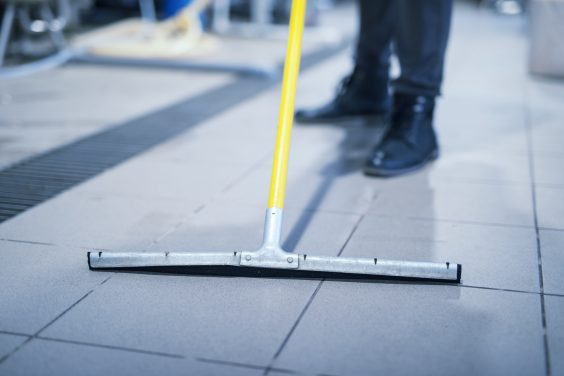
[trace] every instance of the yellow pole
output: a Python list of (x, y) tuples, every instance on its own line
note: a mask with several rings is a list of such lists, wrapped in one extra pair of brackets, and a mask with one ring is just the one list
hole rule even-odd
[(291, 11), (288, 43), (284, 70), (278, 127), (272, 172), (268, 208), (283, 208), (284, 204), (286, 182), (290, 145), (291, 133), (294, 116), (294, 108), (298, 75), (300, 67), (301, 49), (301, 45), (305, 19), (306, 5), (306, 0), (293, 0)]

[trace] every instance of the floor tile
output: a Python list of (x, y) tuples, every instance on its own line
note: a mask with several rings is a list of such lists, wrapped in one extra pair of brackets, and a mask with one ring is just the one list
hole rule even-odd
[(5, 375), (97, 375), (185, 375), (189, 374), (206, 375), (258, 375), (262, 374), (261, 370), (200, 362), (193, 359), (179, 359), (170, 357), (88, 346), (36, 339), (12, 356), (0, 366), (0, 374)]
[(281, 367), (289, 365), (309, 374), (327, 373), (337, 375), (372, 375), (376, 374), (399, 375), (423, 374), (428, 375), (468, 375), (477, 374), (500, 375), (521, 375), (544, 374), (544, 356), (539, 295), (444, 286), (399, 284), (326, 282), (321, 289), (275, 364)]
[(564, 297), (545, 296), (545, 298), (548, 342), (550, 351), (551, 366), (553, 375), (564, 375), (564, 317), (562, 313), (564, 312)]
[[(10, 98), (9, 102), (3, 103), (0, 117), (0, 121), (15, 119), (29, 121), (47, 121), (61, 119), (77, 121), (83, 120), (104, 119), (110, 123), (123, 121), (142, 114), (158, 110), (175, 102), (219, 86), (233, 79), (231, 75), (220, 74), (212, 75), (203, 75), (196, 73), (149, 69), (124, 69), (119, 67), (70, 66), (59, 69), (8, 81), (2, 87), (2, 93), (8, 94)], [(35, 111), (28, 111), (31, 105)]]
[[(215, 170), (219, 172), (227, 174), (229, 170), (239, 166), (247, 168), (256, 164), (260, 161), (267, 155), (270, 157), (270, 152), (273, 147), (271, 144), (266, 145), (259, 141), (251, 139), (239, 140), (235, 143), (232, 139), (225, 137), (217, 137), (213, 135), (194, 132), (187, 132), (184, 134), (175, 138), (169, 142), (162, 144), (139, 157), (139, 161), (143, 161), (160, 162), (182, 164), (183, 166), (208, 165), (210, 170)], [(205, 177), (191, 174), (192, 178)]]
[[(249, 250), (254, 250), (260, 246), (263, 234), (265, 209), (216, 203), (205, 208), (196, 215), (192, 216), (184, 223), (172, 232), (151, 246), (149, 250), (182, 251), (191, 252)], [(323, 213), (285, 209), (282, 234), (282, 245), (287, 251), (310, 252), (318, 252), (325, 255), (335, 255), (339, 253), (357, 222), (359, 217), (353, 214)]]
[(83, 193), (71, 191), (46, 202), (0, 225), (0, 238), (50, 243), (58, 245), (66, 245), (107, 249), (141, 249), (166, 232), (195, 210), (201, 203), (182, 199), (161, 200), (96, 193)]
[(544, 187), (536, 187), (537, 211), (539, 227), (558, 229), (564, 230), (564, 189)]
[(527, 149), (526, 116), (522, 108), (524, 103), (505, 103), (497, 101), (493, 102), (486, 99), (469, 100), (467, 97), (459, 98), (447, 96), (444, 101), (439, 102), (439, 108), (437, 114), (437, 129), (440, 143), (444, 146), (466, 152), (476, 153), (521, 154), (526, 155)]
[[(300, 209), (329, 211), (345, 213), (364, 213), (376, 195), (379, 182), (365, 177), (357, 171), (329, 171), (317, 173), (309, 171), (301, 174), (292, 173), (288, 176), (285, 207), (298, 210)], [(271, 171), (267, 169), (259, 169), (254, 171), (219, 198), (220, 202), (233, 203), (264, 207), (268, 197), (269, 184)]]
[(551, 231), (541, 230), (539, 234), (541, 242), (542, 265), (543, 275), (544, 291), (547, 293), (560, 294), (564, 295), (564, 275), (563, 271), (564, 261), (564, 231)]
[[(317, 285), (316, 280), (291, 280), (152, 275), (118, 274), (98, 289), (84, 301), (46, 331), (47, 336), (109, 345), (148, 349), (155, 351), (173, 352), (236, 362), (247, 362), (266, 366)], [(181, 251), (215, 251), (252, 250), (259, 247), (262, 234), (264, 209), (214, 205), (204, 209), (169, 235), (153, 245), (154, 250)], [(336, 255), (344, 245), (359, 216), (325, 213), (287, 211), (282, 242), (286, 249), (322, 255)], [(139, 330), (138, 324), (147, 329)], [(85, 320), (91, 324), (84, 327)]]
[(234, 362), (266, 366), (282, 342), (317, 285), (318, 281), (190, 276), (127, 274), (115, 274), (108, 282), (98, 288), (84, 301), (47, 329), (43, 335), (47, 337), (138, 349)]
[(462, 281), (464, 285), (516, 290), (539, 292), (538, 261), (537, 255), (536, 234), (533, 228), (516, 228), (501, 226), (491, 226), (424, 220), (385, 218), (367, 216), (362, 221), (344, 250), (343, 256), (352, 257), (375, 257), (383, 259), (440, 262), (455, 262), (463, 265)]
[(530, 184), (529, 163), (527, 154), (509, 153), (501, 153), (493, 151), (451, 148), (443, 148), (441, 152), (441, 157), (428, 168), (428, 173), (431, 178), (473, 180), (493, 183), (511, 183), (525, 185)]
[(564, 130), (562, 127), (562, 116), (564, 116), (564, 110), (561, 103), (561, 99), (564, 94), (564, 86), (559, 82), (536, 78), (528, 81), (528, 110), (530, 114), (530, 123), (532, 135), (532, 144), (535, 155), (544, 154), (553, 155), (562, 158), (564, 154), (560, 140), (564, 137)]
[(240, 165), (232, 165), (228, 167), (222, 164), (208, 163), (174, 163), (150, 160), (142, 158), (117, 167), (95, 178), (87, 184), (77, 189), (78, 192), (115, 193), (132, 197), (142, 197), (150, 199), (164, 199), (187, 200), (201, 204), (205, 203), (244, 173), (248, 166)]
[(370, 214), (384, 215), (400, 217), (436, 219), (522, 226), (534, 226), (534, 221), (532, 203), (532, 198), (529, 185), (500, 184), (429, 178), (427, 170), (420, 173), (384, 182), (370, 210)]
[(553, 185), (563, 189), (564, 189), (564, 170), (562, 166), (564, 162), (564, 153), (561, 155), (549, 155), (541, 153), (536, 153), (534, 157), (534, 162), (535, 166), (534, 170), (535, 174), (535, 183), (539, 185)]
[(109, 273), (89, 273), (84, 250), (65, 247), (27, 244), (4, 241), (0, 241), (0, 258), (2, 262), (0, 266), (0, 300), (2, 304), (0, 311), (0, 330), (32, 335), (44, 327), (108, 277)]
[(546, 154), (550, 156), (555, 156), (560, 158), (564, 158), (564, 152), (561, 143), (559, 142), (564, 136), (564, 131), (561, 125), (561, 118), (555, 119), (554, 120), (553, 113), (533, 115), (539, 118), (533, 119), (532, 132), (532, 140), (533, 152), (537, 155), (542, 154)]
[(0, 333), (0, 359), (2, 359), (13, 351), (19, 346), (25, 342), (29, 337), (19, 335), (15, 335)]

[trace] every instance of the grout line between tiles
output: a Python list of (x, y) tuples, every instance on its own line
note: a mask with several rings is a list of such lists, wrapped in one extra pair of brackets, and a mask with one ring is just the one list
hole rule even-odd
[(10, 242), (27, 244), (38, 245), (51, 246), (55, 246), (54, 244), (50, 243), (33, 241), (23, 240), (14, 239), (4, 238), (0, 238), (0, 241)]
[(564, 184), (556, 183), (536, 183), (537, 187), (549, 189), (558, 190), (564, 190)]
[[(447, 285), (455, 286), (463, 288), (467, 288), (485, 290), (504, 292), (520, 293), (525, 294), (542, 295), (542, 293), (533, 291), (529, 291), (512, 289), (500, 288), (481, 286), (470, 285), (466, 285), (460, 284), (461, 285), (453, 284), (449, 284)], [(441, 285), (446, 285), (443, 283), (441, 283)]]
[(564, 298), (564, 294), (554, 293), (544, 293), (545, 296), (557, 297)]
[(0, 330), (0, 334), (10, 335), (14, 336), (29, 337), (33, 337), (33, 335), (23, 333), (15, 332)]
[(539, 227), (539, 230), (545, 231), (549, 231), (564, 232), (564, 229), (556, 228), (543, 227)]
[[(270, 372), (274, 370), (273, 366), (279, 355), (280, 355), (290, 338), (293, 334), (309, 308), (313, 302), (313, 301), (320, 290), (326, 279), (321, 279), (296, 320), (272, 358), (268, 366), (264, 371), (263, 376), (267, 376)], [(352, 237), (356, 232), (365, 215), (361, 215), (355, 224), (349, 235), (338, 253), (337, 257), (341, 256), (341, 255), (348, 244)], [(373, 201), (375, 198), (373, 196)], [(368, 211), (368, 205), (367, 208)]]
[(271, 360), (268, 366), (264, 371), (263, 376), (267, 376), (273, 369), (273, 365), (276, 360), (283, 350), (292, 335), (296, 329), (318, 293), (323, 284), (326, 279), (322, 279), (317, 285), (316, 288), (308, 300), (306, 304), (300, 313), (298, 317), (282, 342), (282, 343)]
[(76, 306), (85, 299), (93, 292), (94, 292), (94, 289), (93, 289), (89, 291), (79, 299), (52, 320), (44, 326), (38, 331), (34, 334), (34, 338), (40, 335), (40, 333), (47, 329), (50, 326)]
[[(49, 322), (32, 335), (28, 336), (28, 337), (25, 341), (1, 358), (0, 359), (0, 364), (1, 364), (24, 347), (34, 339), (39, 338), (40, 333), (45, 330), (59, 319), (84, 300), (96, 289), (94, 288), (89, 291)], [(108, 281), (112, 276), (111, 275), (98, 284), (98, 286), (102, 285)]]
[[(249, 364), (230, 361), (226, 361), (201, 357), (197, 357), (195, 361), (206, 363), (224, 365), (228, 366), (244, 368), (258, 370), (265, 370), (267, 367), (256, 365), (251, 365)], [(280, 373), (293, 374), (298, 374), (298, 372), (289, 369), (281, 368), (271, 368), (272, 371)]]
[(257, 162), (252, 164), (252, 166), (245, 170), (245, 172), (228, 184), (221, 190), (220, 194), (223, 195), (234, 187), (244, 179), (254, 172), (255, 171), (260, 168), (260, 167), (265, 161), (271, 157), (272, 153), (270, 150), (269, 152), (264, 154)]
[(155, 245), (172, 233), (173, 233), (184, 224), (191, 218), (199, 213), (218, 199), (222, 194), (247, 176), (254, 171), (257, 167), (268, 155), (262, 155), (257, 162), (252, 164), (249, 168), (243, 171), (241, 175), (240, 175), (232, 181), (226, 184), (226, 186), (220, 190), (208, 200), (200, 205), (191, 213), (182, 218), (181, 220), (155, 239), (149, 244)]
[(546, 313), (544, 293), (544, 284), (542, 258), (542, 252), (538, 216), (538, 212), (536, 194), (535, 171), (533, 148), (531, 114), (528, 106), (529, 102), (529, 99), (527, 87), (525, 87), (525, 98), (524, 111), (527, 140), (528, 160), (532, 202), (536, 240), (540, 293), (540, 304), (542, 319), (541, 317), (543, 333), (544, 359), (547, 376), (551, 376), (552, 372), (551, 367), (550, 351), (548, 339)]
[(137, 349), (118, 346), (99, 344), (87, 342), (55, 338), (51, 337), (37, 336), (36, 339), (47, 341), (63, 343), (92, 347), (123, 351), (151, 355), (161, 356), (170, 358), (181, 359), (185, 359), (185, 356), (181, 355), (154, 351)]
[[(142, 154), (158, 145), (200, 125), (214, 116), (259, 95), (266, 95), (267, 91), (276, 89), (280, 83), (280, 79), (270, 80), (254, 80), (239, 78), (179, 102), (167, 107), (124, 122), (70, 143), (62, 145), (52, 150), (25, 159), (6, 169), (0, 170), (0, 175), (5, 175), (13, 179), (4, 185), (11, 192), (14, 184), (20, 184), (14, 174), (29, 170), (30, 166), (34, 168), (44, 167), (46, 162), (50, 167), (50, 171), (39, 180), (49, 180), (47, 185), (36, 186), (34, 190), (41, 193), (40, 201), (31, 202), (24, 207), (4, 213), (0, 221), (5, 221), (70, 189), (134, 157)], [(178, 106), (189, 104), (193, 106), (197, 106), (214, 100), (218, 96), (223, 96), (224, 101), (219, 101), (214, 111), (209, 110), (196, 112), (196, 117), (188, 123), (175, 121), (163, 132), (154, 133), (142, 120), (155, 116), (161, 115), (166, 111), (173, 111)], [(302, 71), (306, 71), (318, 64), (334, 58), (348, 49), (351, 42), (351, 38), (345, 38), (342, 42), (328, 48), (322, 48), (311, 51), (302, 57)], [(112, 145), (116, 142), (121, 145), (123, 132), (140, 140), (136, 142), (123, 144), (128, 146), (120, 150), (113, 150), (110, 154), (104, 156), (93, 168), (91, 161), (81, 160), (77, 165), (76, 160), (77, 151), (86, 150), (93, 146), (103, 146)], [(51, 187), (50, 177), (57, 176), (61, 161), (72, 160), (80, 172), (75, 171), (64, 181), (55, 180), (56, 184)], [(11, 204), (11, 197), (5, 204)], [(230, 95), (234, 93), (240, 94), (238, 96)], [(249, 95), (240, 95), (245, 92)]]
[[(411, 216), (406, 217), (386, 216), (381, 216), (384, 217), (389, 218), (408, 219), (430, 221), (435, 222), (456, 223), (463, 224), (485, 226), (500, 227), (513, 228), (532, 229), (536, 228), (534, 226), (522, 225), (511, 224), (507, 224), (491, 222), (485, 222), (475, 221), (461, 220), (447, 219), (427, 217)], [(376, 216), (373, 213), (372, 216)]]

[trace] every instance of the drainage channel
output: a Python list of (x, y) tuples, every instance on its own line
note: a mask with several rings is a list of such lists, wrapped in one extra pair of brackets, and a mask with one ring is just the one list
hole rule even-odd
[[(20, 162), (0, 171), (0, 223), (9, 219), (125, 161), (202, 123), (206, 120), (241, 103), (254, 97), (278, 84), (280, 80), (268, 80), (245, 77), (241, 76), (234, 81), (151, 114), (117, 125), (106, 130)], [(302, 72), (344, 51), (351, 42), (347, 41), (337, 46), (321, 49), (305, 55), (302, 60)]]

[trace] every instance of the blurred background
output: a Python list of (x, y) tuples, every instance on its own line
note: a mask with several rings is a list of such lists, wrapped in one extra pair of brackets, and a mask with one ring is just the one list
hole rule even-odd
[[(0, 43), (0, 66), (4, 68), (43, 58), (69, 48), (85, 45), (75, 42), (76, 37), (126, 19), (136, 18), (151, 22), (175, 19), (183, 9), (189, 9), (190, 4), (198, 11), (200, 25), (205, 31), (225, 35), (245, 23), (248, 27), (243, 31), (239, 28), (238, 33), (247, 36), (262, 37), (266, 31), (265, 26), (286, 24), (289, 16), (290, 0), (217, 0), (203, 1), (183, 0), (118, 0), (1, 0), (0, 11), (3, 15)], [(561, 1), (521, 0), (467, 0), (475, 5), (504, 16), (519, 16), (525, 14), (529, 15), (529, 32), (531, 39), (531, 68), (533, 72), (561, 75), (562, 71), (552, 66), (563, 62), (561, 56), (553, 56), (550, 39), (558, 35), (561, 30)], [(312, 27), (320, 24), (320, 14), (352, 0), (310, 0), (307, 24)], [(55, 61), (51, 65), (72, 59), (68, 54)], [(193, 53), (197, 53), (198, 48), (194, 46)], [(39, 65), (28, 69), (40, 69)], [(124, 35), (118, 32), (112, 36)], [(10, 75), (5, 71), (4, 76)]]

